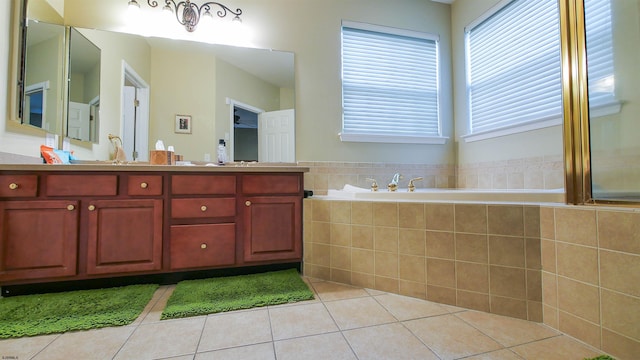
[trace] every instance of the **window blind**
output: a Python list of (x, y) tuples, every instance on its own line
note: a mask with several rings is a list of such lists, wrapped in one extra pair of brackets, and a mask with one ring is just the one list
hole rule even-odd
[(470, 122), (472, 134), (497, 130), (549, 119), (562, 116), (561, 60), (560, 55), (559, 13), (557, 0), (516, 0), (509, 3), (480, 23), (466, 30), (468, 71), (467, 75)]
[(342, 135), (370, 135), (382, 137), (440, 137), (438, 78), (438, 39), (431, 36), (416, 37), (370, 30), (343, 24), (342, 31), (342, 79), (343, 101), (343, 124)]
[(610, 104), (616, 101), (615, 96), (614, 68), (612, 22), (611, 7), (610, 0), (585, 0), (585, 20), (588, 72), (589, 104), (591, 108)]

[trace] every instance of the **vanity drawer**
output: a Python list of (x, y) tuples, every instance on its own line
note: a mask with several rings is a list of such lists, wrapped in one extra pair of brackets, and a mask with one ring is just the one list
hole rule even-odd
[(171, 186), (172, 194), (183, 195), (230, 195), (236, 193), (236, 177), (233, 175), (175, 175), (171, 177), (172, 181)]
[(0, 175), (0, 197), (33, 197), (37, 196), (38, 179), (38, 175)]
[(232, 217), (236, 215), (236, 202), (235, 198), (190, 198), (186, 199), (171, 199), (171, 214), (172, 218), (200, 218), (223, 217)]
[(242, 192), (245, 194), (266, 194), (270, 195), (277, 194), (298, 194), (302, 192), (301, 181), (300, 175), (296, 174), (278, 174), (276, 175), (244, 175), (242, 182)]
[(162, 195), (163, 190), (162, 187), (163, 182), (162, 180), (162, 176), (156, 175), (132, 175), (128, 177), (128, 195), (135, 196), (145, 196)]
[(171, 269), (180, 269), (231, 265), (235, 264), (235, 224), (208, 224), (206, 225), (181, 225), (171, 226), (170, 257)]
[(117, 195), (118, 175), (49, 175), (46, 179), (45, 193), (49, 196), (110, 196)]

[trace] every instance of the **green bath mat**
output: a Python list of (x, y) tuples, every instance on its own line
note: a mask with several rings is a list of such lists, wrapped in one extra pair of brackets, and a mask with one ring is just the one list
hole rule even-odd
[(190, 280), (179, 282), (169, 299), (160, 319), (181, 318), (235, 310), (314, 299), (313, 294), (295, 269), (256, 274), (198, 280)]
[(42, 335), (77, 330), (83, 330), (113, 326), (118, 326), (130, 324), (139, 316), (152, 297), (159, 285), (132, 285), (116, 288), (100, 289), (18, 296), (0, 299), (0, 339), (5, 338)]

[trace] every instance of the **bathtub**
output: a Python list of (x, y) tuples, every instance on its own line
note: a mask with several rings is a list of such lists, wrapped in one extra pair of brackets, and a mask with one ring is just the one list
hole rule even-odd
[(326, 197), (334, 199), (381, 201), (411, 201), (422, 202), (427, 201), (450, 202), (514, 203), (565, 203), (565, 194), (564, 189), (541, 190), (537, 189), (527, 190), (491, 190), (469, 189), (416, 189), (415, 192), (410, 192), (406, 189), (399, 189), (395, 192), (390, 192), (385, 189), (373, 192), (369, 189), (348, 185), (339, 190), (329, 189)]

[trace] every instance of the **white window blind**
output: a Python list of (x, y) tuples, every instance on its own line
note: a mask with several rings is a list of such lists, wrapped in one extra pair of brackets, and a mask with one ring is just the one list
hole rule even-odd
[(344, 141), (419, 142), (430, 137), (440, 137), (438, 78), (438, 38), (427, 34), (419, 36), (404, 35), (390, 29), (369, 25), (344, 22), (342, 29), (342, 79), (343, 101), (343, 126), (341, 137)]
[(559, 13), (557, 0), (514, 0), (478, 23), (470, 26), (466, 30), (468, 71), (467, 76), (471, 134), (494, 131), (562, 117), (561, 61), (560, 54)]
[(613, 44), (612, 24), (611, 7), (610, 0), (585, 0), (585, 19), (588, 73), (589, 101), (590, 108), (608, 105), (616, 102), (615, 95)]

